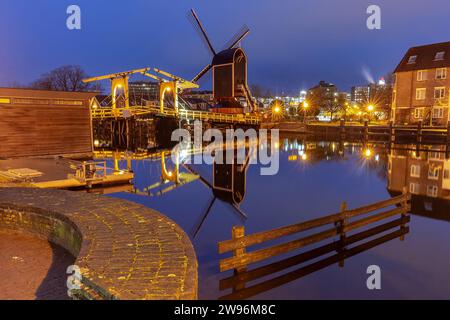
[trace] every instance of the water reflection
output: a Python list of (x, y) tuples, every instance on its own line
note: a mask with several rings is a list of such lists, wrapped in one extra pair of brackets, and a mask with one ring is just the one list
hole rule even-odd
[(413, 145), (401, 145), (391, 150), (388, 157), (388, 190), (393, 194), (398, 194), (401, 190), (406, 189), (413, 195), (413, 202), (412, 213), (450, 221), (450, 160), (448, 159), (445, 146), (422, 146), (419, 148)]
[[(365, 268), (372, 264), (380, 264), (388, 278), (377, 298), (450, 298), (450, 280), (448, 276), (450, 261), (446, 244), (450, 239), (449, 225), (445, 221), (450, 221), (450, 166), (445, 146), (370, 144), (330, 141), (313, 141), (299, 136), (280, 140), (280, 173), (272, 177), (261, 177), (257, 166), (193, 165), (172, 162), (166, 153), (141, 151), (135, 153), (119, 152), (116, 160), (119, 167), (127, 167), (126, 155), (130, 156), (131, 166), (136, 175), (132, 192), (112, 195), (141, 203), (164, 213), (178, 223), (193, 239), (199, 261), (199, 297), (204, 299), (229, 298), (277, 298), (284, 299), (325, 298), (374, 298), (365, 286), (366, 275)], [(401, 236), (398, 231), (367, 234), (366, 243), (357, 246), (343, 271), (332, 267), (342, 256), (332, 255), (319, 260), (318, 254), (327, 250), (334, 252), (338, 243), (328, 244), (280, 261), (269, 261), (267, 266), (258, 265), (245, 275), (220, 274), (218, 268), (217, 242), (229, 239), (232, 226), (243, 225), (251, 233), (308, 220), (338, 211), (340, 202), (346, 201), (353, 207), (382, 200), (400, 193), (405, 187), (413, 194), (412, 203), (411, 233), (404, 243), (392, 240)], [(114, 153), (103, 150), (96, 155), (114, 163)], [(222, 289), (242, 288), (224, 296)]]

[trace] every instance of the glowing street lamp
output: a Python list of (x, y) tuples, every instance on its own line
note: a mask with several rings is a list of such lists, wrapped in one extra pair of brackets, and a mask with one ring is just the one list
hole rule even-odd
[(309, 103), (306, 101), (303, 102), (303, 107), (304, 115), (303, 122), (306, 123), (306, 114), (307, 110), (309, 107)]

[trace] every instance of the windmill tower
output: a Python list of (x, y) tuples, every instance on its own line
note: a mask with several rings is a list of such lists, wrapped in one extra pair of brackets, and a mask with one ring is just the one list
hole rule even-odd
[(247, 76), (247, 57), (243, 49), (238, 47), (241, 41), (251, 32), (247, 26), (243, 26), (239, 32), (226, 44), (226, 49), (219, 52), (216, 52), (200, 20), (193, 9), (190, 12), (190, 17), (193, 23), (194, 27), (196, 27), (207, 46), (212, 57), (212, 62), (200, 71), (194, 78), (192, 82), (196, 83), (212, 69), (213, 75), (213, 92), (215, 100), (218, 101), (218, 105), (214, 107), (214, 112), (231, 113), (240, 113), (256, 111), (252, 96), (248, 87)]

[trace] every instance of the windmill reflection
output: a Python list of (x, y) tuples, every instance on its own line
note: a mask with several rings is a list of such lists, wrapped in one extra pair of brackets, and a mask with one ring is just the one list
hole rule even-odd
[[(218, 199), (230, 205), (239, 216), (243, 220), (247, 219), (247, 215), (240, 209), (240, 204), (244, 201), (246, 190), (246, 178), (251, 156), (246, 146), (246, 157), (244, 163), (238, 164), (236, 152), (234, 152), (234, 161), (230, 164), (217, 162), (217, 157), (214, 158), (213, 171), (213, 183), (211, 183), (199, 175), (201, 180), (206, 186), (212, 190), (213, 196), (199, 222), (194, 228), (193, 233), (193, 237), (195, 238), (209, 215), (216, 200)], [(222, 150), (222, 159), (226, 159), (226, 149)], [(188, 165), (184, 166), (193, 173), (195, 173), (194, 169)]]

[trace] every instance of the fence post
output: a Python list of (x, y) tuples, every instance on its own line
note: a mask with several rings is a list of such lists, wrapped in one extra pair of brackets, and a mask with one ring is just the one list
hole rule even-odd
[[(406, 218), (408, 211), (407, 213), (408, 201), (408, 191), (407, 187), (403, 187), (402, 192), (402, 196), (403, 194), (404, 198), (401, 203), (401, 205), (404, 209), (401, 214), (401, 218), (403, 219)], [(406, 227), (404, 223), (403, 222), (400, 228), (401, 231), (405, 231), (405, 227)], [(401, 235), (400, 240), (403, 241), (405, 240), (405, 234)]]
[[(245, 236), (245, 227), (243, 226), (234, 226), (232, 229), (232, 239), (235, 240), (239, 239)], [(239, 248), (234, 250), (234, 255), (235, 257), (239, 257), (245, 254), (246, 250), (245, 248)], [(246, 266), (242, 266), (234, 269), (234, 275), (238, 275), (240, 273), (248, 271)], [(233, 287), (233, 292), (236, 291), (241, 290), (245, 288), (245, 283), (241, 284), (239, 284)]]
[(392, 144), (396, 143), (395, 142), (395, 130), (394, 126), (393, 121), (390, 121), (389, 128), (389, 136), (390, 134), (389, 140), (390, 144), (389, 144), (391, 149), (392, 148)]
[(369, 138), (369, 124), (367, 120), (365, 120), (364, 123), (364, 141), (367, 142), (368, 142)]
[(450, 121), (448, 121), (447, 126), (447, 145), (449, 145), (450, 143)]
[(342, 119), (340, 121), (340, 140), (345, 140), (346, 138), (346, 132), (345, 121), (346, 120)]
[(419, 121), (417, 126), (417, 130), (416, 141), (419, 146), (422, 142), (422, 121)]
[(337, 222), (337, 230), (340, 236), (339, 244), (338, 251), (337, 249), (338, 254), (342, 256), (342, 258), (339, 262), (339, 267), (344, 267), (344, 264), (345, 258), (343, 255), (345, 251), (345, 247), (346, 235), (344, 231), (345, 226), (346, 224), (346, 220), (347, 220), (344, 215), (347, 210), (347, 205), (346, 201), (341, 203), (340, 211), (342, 215), (341, 219)]

